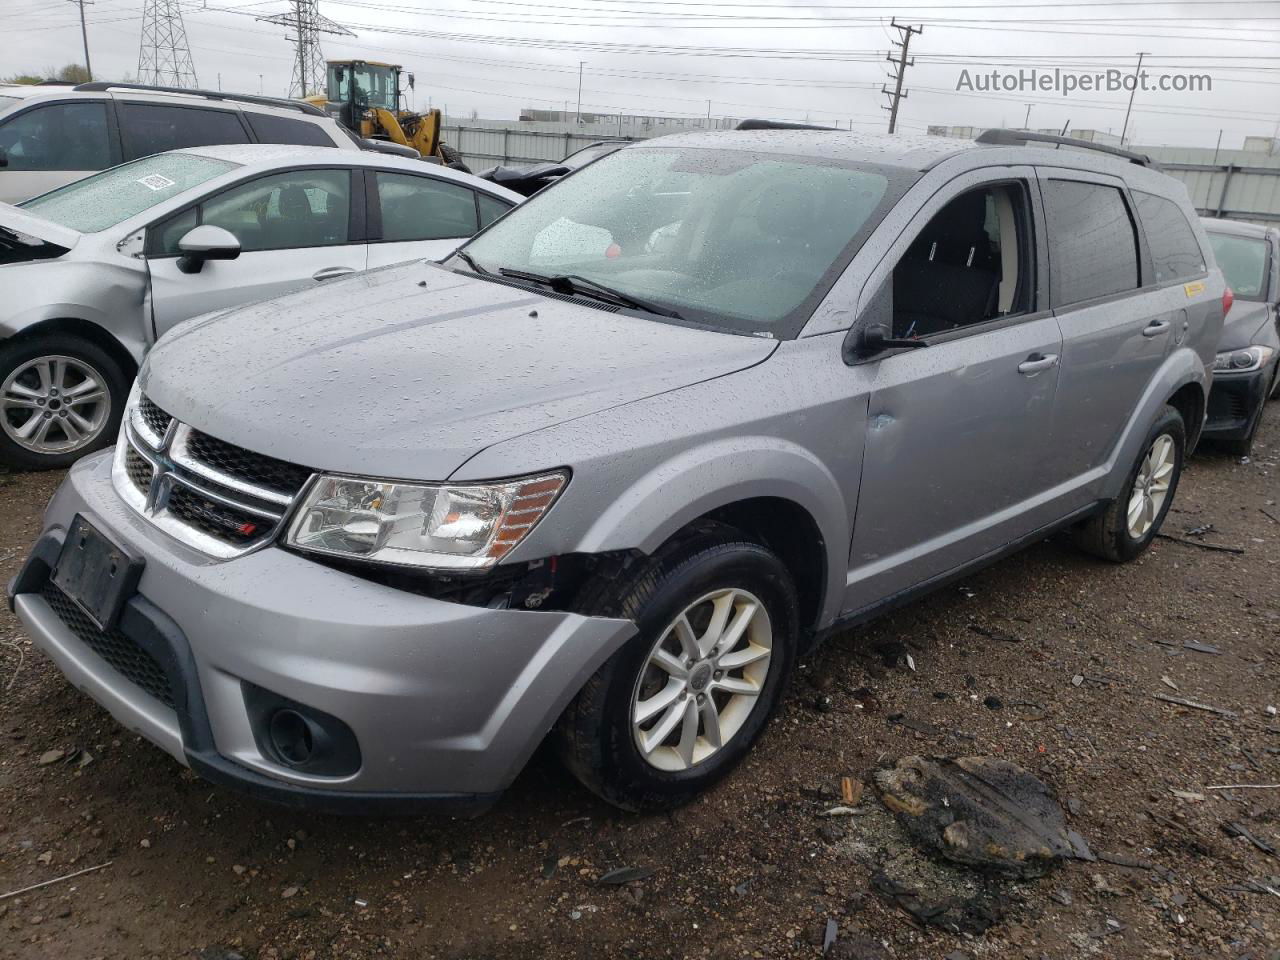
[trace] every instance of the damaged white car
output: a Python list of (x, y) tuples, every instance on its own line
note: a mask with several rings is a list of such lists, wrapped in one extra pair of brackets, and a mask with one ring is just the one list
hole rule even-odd
[(370, 268), (424, 258), (440, 259), (521, 200), (519, 194), (445, 167), (385, 155), (292, 146), (240, 145), (193, 148), (156, 155), (102, 172), (15, 206), (0, 203), (0, 462), (26, 469), (58, 468), (114, 441), (130, 385), (144, 353), (167, 329), (190, 317), (263, 299)]

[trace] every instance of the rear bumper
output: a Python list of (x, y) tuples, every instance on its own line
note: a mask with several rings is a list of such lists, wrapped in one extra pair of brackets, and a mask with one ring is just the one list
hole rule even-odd
[[(77, 463), (50, 505), (43, 534), (10, 590), (13, 607), (31, 635), (76, 686), (103, 705), (120, 721), (211, 781), (238, 787), (270, 800), (338, 812), (393, 812), (431, 808), (465, 813), (489, 806), (517, 774), (582, 682), (635, 631), (632, 622), (564, 613), (486, 609), (439, 601), (370, 583), (273, 547), (218, 564), (176, 542), (125, 507), (110, 484), (110, 452)], [(146, 563), (137, 589), (108, 644), (56, 608), (58, 596), (45, 591), (66, 531), (77, 512)], [(335, 775), (292, 766), (273, 751), (253, 699), (255, 689), (337, 721), (355, 738), (357, 764)], [(130, 659), (135, 647), (158, 666), (169, 685)]]
[(1275, 373), (1274, 365), (1251, 374), (1218, 376), (1214, 379), (1208, 400), (1206, 419), (1202, 434), (1206, 439), (1234, 439), (1247, 437), (1252, 430), (1261, 412)]

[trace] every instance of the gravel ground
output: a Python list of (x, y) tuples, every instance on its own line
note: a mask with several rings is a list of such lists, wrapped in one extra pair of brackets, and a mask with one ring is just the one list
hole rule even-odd
[[(475, 821), (327, 819), (263, 805), (194, 778), (73, 689), (28, 642), (15, 618), (0, 612), (0, 894), (109, 861), (106, 869), (0, 902), (0, 958), (291, 958), (816, 957), (832, 920), (839, 935), (827, 956), (850, 958), (1254, 958), (1280, 958), (1280, 894), (1242, 885), (1280, 874), (1280, 859), (1223, 830), (1236, 822), (1265, 845), (1280, 847), (1280, 789), (1210, 790), (1211, 785), (1280, 783), (1280, 721), (1265, 708), (1280, 704), (1280, 404), (1272, 404), (1251, 463), (1204, 452), (1186, 474), (1164, 533), (1244, 549), (1239, 555), (1161, 539), (1139, 562), (1119, 568), (1085, 558), (1060, 539), (1045, 542), (966, 581), (826, 645), (803, 665), (774, 724), (745, 764), (712, 794), (670, 816), (625, 816), (592, 799), (547, 757), (538, 756), (494, 811)], [(870, 773), (910, 754), (988, 755), (1023, 765), (1058, 790), (1069, 820), (1104, 860), (1069, 863), (1051, 876), (1011, 886), (1008, 916), (980, 937), (922, 928), (870, 890), (867, 833), (880, 818)], [(60, 478), (53, 475), (0, 476), (0, 578), (12, 576), (37, 532), (39, 511)], [(868, 784), (859, 815), (828, 819), (815, 816), (839, 801), (842, 776)], [(599, 878), (618, 866), (652, 869), (647, 878), (614, 887)], [(1217, 714), (1158, 701), (1154, 694), (1180, 697), (1233, 712)]]

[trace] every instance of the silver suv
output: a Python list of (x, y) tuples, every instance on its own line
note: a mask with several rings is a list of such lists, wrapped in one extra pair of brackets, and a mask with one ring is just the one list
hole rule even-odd
[(363, 143), (313, 105), (266, 97), (106, 82), (91, 82), (74, 86), (0, 84), (0, 202), (17, 203), (117, 164), (178, 148), (226, 144), (263, 143), (361, 149)]
[(1068, 528), (1086, 549), (1113, 562), (1130, 560), (1147, 548), (1170, 508), (1185, 457), (1201, 431), (1226, 291), (1182, 186), (1131, 155), (1042, 147), (1026, 136), (995, 131), (975, 143), (791, 130), (680, 135), (621, 150), (579, 170), (494, 223), (444, 263), (391, 267), (300, 294), (191, 321), (160, 342), (141, 371), (117, 449), (78, 462), (48, 508), (44, 531), (10, 590), (21, 622), (73, 682), (130, 727), (206, 777), (286, 802), (360, 811), (433, 803), (457, 810), (493, 801), (549, 732), (569, 767), (597, 794), (626, 809), (663, 809), (685, 801), (730, 771), (762, 732), (798, 657), (818, 641), (1056, 531)]

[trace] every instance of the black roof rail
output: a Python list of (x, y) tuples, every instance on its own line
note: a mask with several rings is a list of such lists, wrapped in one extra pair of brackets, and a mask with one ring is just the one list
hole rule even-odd
[(1064, 136), (1001, 128), (993, 128), (985, 131), (974, 139), (979, 144), (1011, 146), (1032, 143), (1046, 143), (1092, 150), (1117, 157), (1138, 165), (1150, 167), (1156, 166), (1149, 156), (1117, 147)]
[(833, 131), (839, 129), (830, 127), (797, 122), (768, 120), (762, 119), (747, 119), (740, 122), (734, 129), (739, 130), (818, 130)]
[(101, 92), (117, 89), (177, 94), (292, 109), (310, 115), (326, 117), (326, 113), (313, 105), (299, 101), (255, 95), (238, 94), (201, 89), (106, 81), (93, 81), (76, 85), (73, 89), (77, 91)]

